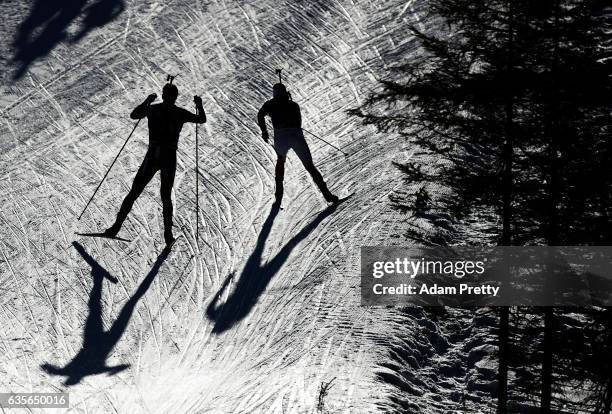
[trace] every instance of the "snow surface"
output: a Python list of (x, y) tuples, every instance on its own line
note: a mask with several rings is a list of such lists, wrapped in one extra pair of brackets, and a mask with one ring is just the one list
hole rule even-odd
[[(23, 78), (13, 82), (12, 37), (30, 8), (24, 1), (3, 1), (7, 14), (0, 25), (3, 72), (0, 96), (0, 214), (2, 229), (0, 264), (0, 391), (70, 391), (71, 413), (225, 413), (264, 412), (277, 413), (451, 412), (468, 408), (473, 412), (488, 412), (493, 404), (487, 383), (488, 356), (471, 348), (490, 347), (485, 326), (460, 313), (453, 321), (460, 329), (447, 330), (419, 310), (359, 307), (359, 246), (404, 244), (405, 217), (392, 209), (387, 196), (406, 185), (390, 161), (406, 161), (416, 150), (400, 138), (367, 130), (344, 111), (358, 105), (399, 56), (409, 56), (416, 47), (407, 25), (421, 23), (415, 1), (316, 0), (312, 1), (126, 1), (125, 10), (113, 21), (88, 33), (80, 42), (69, 41), (82, 22), (77, 19), (69, 28), (69, 36), (46, 56), (37, 60)], [(146, 127), (141, 124), (80, 222), (76, 219), (132, 128), (128, 113), (150, 93), (159, 92), (167, 74), (178, 74), (179, 105), (192, 109), (192, 94), (202, 94), (209, 121), (200, 130), (200, 214), (199, 245), (195, 241), (194, 126), (186, 125), (181, 136), (174, 193), (176, 234), (183, 234), (157, 273), (149, 274), (162, 249), (162, 221), (157, 176), (138, 200), (121, 233), (130, 243), (76, 237), (73, 232), (102, 230), (111, 223), (143, 157), (147, 141)], [(347, 158), (307, 134), (316, 164), (334, 191), (342, 196), (355, 192), (351, 199), (331, 212), (295, 156), (289, 155), (283, 211), (271, 216), (275, 152), (260, 139), (255, 117), (259, 106), (269, 97), (275, 68), (285, 68), (285, 81), (302, 110), (305, 128), (331, 141), (351, 155)], [(93, 270), (110, 274), (102, 281), (101, 302), (103, 330), (118, 329), (117, 319), (129, 318), (105, 364), (109, 366), (131, 365), (114, 375), (87, 375), (75, 385), (63, 385), (66, 378), (44, 372), (42, 364), (64, 367), (81, 352), (94, 285)], [(74, 246), (75, 240), (91, 258), (89, 264)]]

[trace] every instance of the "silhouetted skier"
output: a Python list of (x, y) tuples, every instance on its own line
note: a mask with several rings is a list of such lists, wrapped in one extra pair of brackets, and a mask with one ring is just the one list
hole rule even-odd
[(123, 201), (114, 224), (103, 233), (107, 236), (115, 237), (123, 224), (135, 201), (158, 170), (161, 171), (161, 185), (160, 190), (163, 208), (164, 228), (164, 238), (167, 245), (171, 244), (174, 240), (172, 229), (173, 208), (171, 196), (176, 168), (176, 154), (179, 137), (183, 124), (187, 122), (198, 123), (206, 123), (206, 117), (200, 96), (193, 96), (199, 114), (194, 114), (189, 111), (174, 105), (178, 95), (178, 88), (172, 84), (166, 84), (163, 89), (162, 98), (163, 102), (155, 105), (150, 104), (157, 98), (156, 94), (149, 95), (144, 102), (134, 109), (130, 116), (133, 120), (147, 117), (149, 132), (149, 147), (145, 157), (136, 175), (130, 191)]
[(278, 83), (273, 86), (273, 98), (264, 103), (258, 113), (258, 123), (262, 133), (262, 137), (267, 143), (269, 138), (265, 121), (265, 115), (270, 116), (274, 130), (274, 147), (277, 154), (277, 161), (275, 171), (276, 188), (275, 193), (275, 204), (280, 205), (283, 195), (284, 164), (289, 150), (293, 149), (323, 195), (326, 201), (335, 203), (339, 201), (338, 197), (330, 192), (320, 173), (313, 163), (312, 156), (301, 127), (301, 114), (299, 105), (290, 99), (290, 96), (283, 83)]

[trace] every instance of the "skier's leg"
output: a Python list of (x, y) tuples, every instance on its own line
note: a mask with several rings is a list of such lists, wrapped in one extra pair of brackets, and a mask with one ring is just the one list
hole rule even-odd
[(286, 160), (286, 156), (289, 150), (289, 140), (287, 134), (287, 130), (283, 129), (276, 129), (274, 135), (274, 148), (277, 155), (277, 160), (275, 168), (275, 205), (280, 206), (282, 200), (283, 194), (284, 166)]
[(124, 200), (117, 215), (115, 222), (105, 233), (111, 236), (115, 236), (119, 231), (128, 214), (131, 210), (134, 203), (149, 182), (153, 177), (156, 171), (153, 161), (146, 155), (135, 177), (131, 188)]
[(286, 157), (278, 155), (276, 164), (275, 169), (275, 203), (280, 205), (283, 195), (284, 168)]
[(172, 234), (173, 217), (172, 190), (175, 176), (176, 164), (176, 155), (173, 156), (161, 170), (161, 181), (160, 192), (163, 209), (164, 231), (164, 237), (166, 244), (170, 244), (174, 241), (173, 232)]
[(327, 202), (337, 202), (339, 198), (330, 192), (322, 176), (314, 164), (310, 150), (301, 132), (300, 135), (295, 137), (292, 147), (309, 173)]

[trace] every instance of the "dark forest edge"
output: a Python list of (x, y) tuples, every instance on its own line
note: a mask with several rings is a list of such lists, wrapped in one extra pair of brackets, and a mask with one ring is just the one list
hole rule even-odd
[[(440, 161), (424, 167), (417, 161), (397, 165), (414, 190), (391, 198), (397, 209), (436, 223), (436, 217), (450, 217), (453, 223), (487, 222), (489, 226), (481, 242), (505, 245), (612, 245), (612, 168), (612, 146), (608, 143), (612, 130), (612, 49), (609, 37), (612, 27), (612, 10), (605, 1), (595, 0), (504, 0), (434, 0), (427, 2), (427, 21), (437, 22), (430, 32), (411, 27), (421, 53), (396, 65), (389, 76), (361, 107), (349, 112), (384, 133), (398, 133)], [(499, 308), (498, 335), (497, 413), (516, 412), (514, 401), (532, 400), (541, 413), (562, 412), (609, 413), (612, 405), (612, 313), (611, 309)], [(448, 237), (434, 235), (428, 239), (431, 244), (453, 244)], [(566, 390), (584, 390), (580, 396)], [(443, 187), (450, 192), (434, 191)]]

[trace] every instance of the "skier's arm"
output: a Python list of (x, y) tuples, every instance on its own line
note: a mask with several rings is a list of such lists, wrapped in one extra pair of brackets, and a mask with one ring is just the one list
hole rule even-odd
[(269, 137), (265, 120), (265, 117), (268, 113), (267, 103), (260, 108), (257, 117), (258, 124), (261, 130), (263, 140), (264, 139), (267, 143), (267, 141)]
[(147, 116), (148, 112), (149, 105), (156, 99), (157, 95), (155, 94), (150, 94), (145, 100), (145, 101), (135, 108), (130, 115), (131, 120), (132, 119), (141, 119)]
[(201, 124), (206, 122), (207, 118), (203, 107), (202, 100), (199, 96), (194, 96), (194, 101), (197, 110), (197, 114), (194, 114), (189, 111), (185, 110), (185, 122), (189, 122)]

